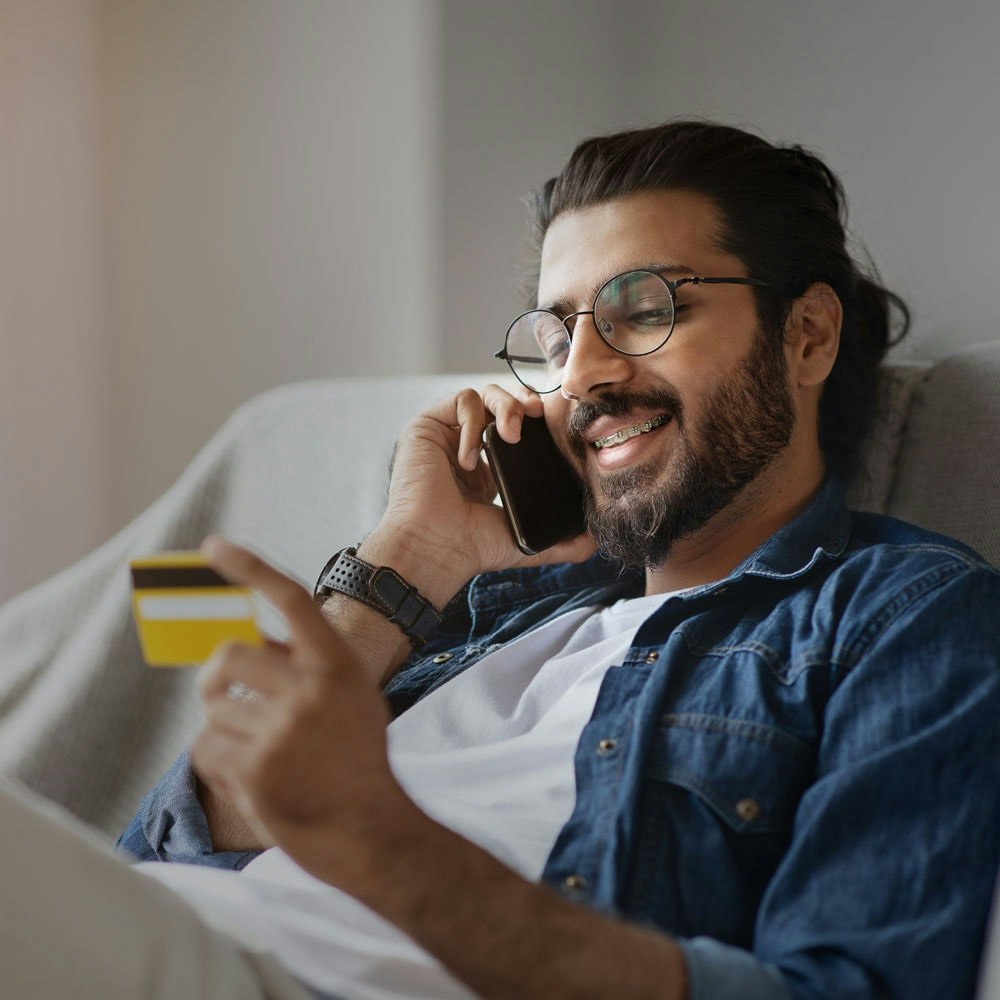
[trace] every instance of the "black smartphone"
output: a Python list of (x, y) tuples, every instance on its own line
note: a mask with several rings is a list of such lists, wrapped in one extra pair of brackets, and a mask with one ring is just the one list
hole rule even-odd
[(542, 418), (526, 417), (523, 421), (521, 440), (512, 445), (500, 437), (495, 424), (488, 425), (484, 437), (484, 448), (517, 545), (526, 554), (534, 554), (585, 531), (582, 487), (576, 474), (558, 448)]

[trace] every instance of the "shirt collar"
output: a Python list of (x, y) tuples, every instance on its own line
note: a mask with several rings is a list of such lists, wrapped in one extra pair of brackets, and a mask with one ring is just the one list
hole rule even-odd
[(843, 486), (837, 477), (829, 476), (804, 511), (772, 535), (733, 571), (732, 578), (748, 575), (781, 579), (790, 579), (804, 574), (823, 556), (838, 558), (844, 551), (850, 538), (850, 517), (845, 500)]
[[(836, 559), (844, 552), (850, 536), (850, 519), (841, 482), (833, 476), (827, 478), (804, 511), (776, 532), (736, 567), (726, 580), (731, 581), (747, 575), (779, 579), (789, 579), (805, 574), (823, 555)], [(613, 584), (617, 596), (643, 592), (644, 574), (626, 571), (599, 554), (580, 564), (555, 564), (536, 568), (500, 571), (474, 580), (470, 596), (472, 606), (484, 609), (497, 603), (510, 606), (515, 593), (514, 603), (529, 603), (538, 596), (558, 591), (571, 591)], [(696, 595), (721, 587), (723, 580), (691, 591)]]

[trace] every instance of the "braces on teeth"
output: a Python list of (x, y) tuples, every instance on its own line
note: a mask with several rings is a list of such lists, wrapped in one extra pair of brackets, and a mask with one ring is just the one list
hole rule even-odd
[(661, 415), (629, 428), (624, 428), (606, 437), (595, 440), (594, 445), (598, 450), (615, 445), (659, 427), (667, 423), (670, 418), (666, 415)]

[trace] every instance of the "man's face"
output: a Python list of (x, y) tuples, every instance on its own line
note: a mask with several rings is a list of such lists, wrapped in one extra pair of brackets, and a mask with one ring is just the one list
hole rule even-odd
[[(561, 390), (544, 396), (547, 422), (584, 479), (589, 527), (601, 549), (629, 566), (659, 566), (678, 540), (689, 537), (734, 503), (788, 445), (796, 421), (783, 348), (777, 338), (761, 336), (752, 290), (744, 285), (682, 286), (677, 292), (677, 314), (672, 338), (657, 352), (640, 358), (618, 354), (600, 340), (590, 316), (578, 318)], [(544, 241), (539, 284), (539, 305), (591, 309), (595, 290), (610, 277), (630, 269), (656, 270), (671, 278), (686, 276), (751, 277), (737, 259), (714, 246), (720, 223), (713, 203), (703, 196), (683, 191), (661, 191), (640, 194), (562, 214), (551, 225)], [(596, 446), (620, 430), (630, 429), (652, 418), (660, 426), (616, 444)]]

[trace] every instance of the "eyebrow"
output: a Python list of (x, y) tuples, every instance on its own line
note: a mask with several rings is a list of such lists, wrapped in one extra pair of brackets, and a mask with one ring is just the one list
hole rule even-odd
[[(692, 276), (696, 273), (695, 269), (687, 265), (673, 262), (654, 261), (652, 262), (640, 263), (609, 275), (595, 284), (589, 292), (588, 301), (592, 304), (598, 293), (608, 280), (617, 275), (631, 271), (640, 270), (655, 272), (669, 278)], [(576, 302), (568, 296), (563, 296), (547, 304), (539, 304), (535, 308), (541, 310), (546, 310), (563, 316), (576, 312)]]

